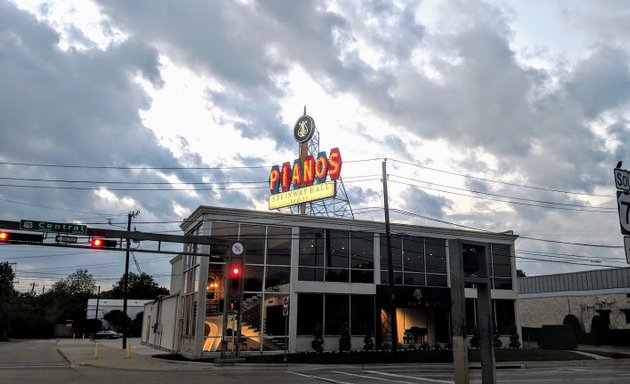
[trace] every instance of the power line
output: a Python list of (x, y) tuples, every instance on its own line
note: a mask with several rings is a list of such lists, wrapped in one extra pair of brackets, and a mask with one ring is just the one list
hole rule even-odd
[[(531, 199), (487, 192), (470, 189), (450, 186), (431, 182), (415, 178), (411, 178), (395, 175), (391, 175), (391, 176), (405, 180), (414, 181), (431, 185), (458, 190), (471, 192), (477, 194), (491, 196), (518, 200), (527, 202), (544, 204), (546, 205), (540, 205), (544, 207), (547, 205), (554, 205), (592, 209), (600, 209), (604, 210), (617, 211), (617, 208), (605, 207), (595, 207), (571, 203), (561, 203), (552, 201)], [(448, 191), (438, 190), (430, 187), (426, 187), (427, 189), (431, 189), (447, 193), (453, 193)], [(491, 199), (491, 200), (512, 203), (509, 201)], [(426, 188), (421, 186), (410, 185), (420, 188)], [(556, 207), (548, 207), (552, 209)]]
[[(537, 207), (580, 212), (599, 213), (610, 214), (615, 212), (609, 211), (608, 210), (612, 208), (598, 208), (601, 209), (605, 209), (606, 211), (601, 211), (594, 209), (582, 209), (567, 207), (562, 207), (550, 205), (535, 204), (526, 202), (495, 199), (490, 197), (478, 196), (472, 196), (456, 192), (448, 191), (430, 187), (421, 187), (413, 184), (392, 180), (393, 183), (405, 185), (417, 188), (427, 189), (439, 192), (461, 196), (471, 198), (477, 198), (494, 201), (517, 205)], [(585, 206), (581, 206), (579, 207), (589, 208)], [(548, 204), (553, 204), (551, 203), (545, 203)], [(473, 191), (467, 190), (473, 192)]]
[(610, 195), (596, 194), (586, 193), (573, 191), (569, 191), (558, 189), (546, 187), (528, 185), (509, 182), (493, 179), (478, 177), (460, 173), (438, 169), (418, 164), (403, 161), (394, 159), (391, 159), (392, 161), (407, 165), (425, 169), (441, 173), (449, 174), (471, 179), (500, 184), (519, 187), (524, 188), (554, 192), (568, 194), (587, 196), (594, 197), (606, 197), (610, 198)]

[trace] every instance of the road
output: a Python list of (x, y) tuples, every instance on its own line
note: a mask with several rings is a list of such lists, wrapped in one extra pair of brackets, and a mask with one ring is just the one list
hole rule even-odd
[[(23, 384), (68, 384), (83, 383), (98, 384), (102, 383), (131, 384), (143, 383), (160, 384), (205, 382), (224, 383), (287, 384), (293, 383), (301, 384), (326, 382), (340, 384), (351, 384), (387, 382), (391, 383), (418, 384), (453, 383), (453, 368), (447, 364), (414, 364), (361, 366), (351, 365), (243, 365), (227, 367), (216, 367), (212, 364), (202, 363), (170, 363), (154, 362), (161, 359), (144, 359), (153, 363), (149, 366), (107, 367), (85, 364), (77, 364), (65, 358), (58, 350), (57, 340), (31, 340), (18, 342), (0, 343), (0, 383)], [(529, 363), (525, 365), (513, 364), (510, 368), (497, 369), (497, 383), (525, 384), (540, 383), (583, 383), (594, 384), (630, 382), (630, 359), (618, 360), (600, 360), (573, 362)], [(481, 383), (480, 370), (471, 368), (471, 383)], [(104, 343), (102, 347), (110, 352), (121, 353), (113, 344)], [(139, 365), (144, 360), (137, 359)]]

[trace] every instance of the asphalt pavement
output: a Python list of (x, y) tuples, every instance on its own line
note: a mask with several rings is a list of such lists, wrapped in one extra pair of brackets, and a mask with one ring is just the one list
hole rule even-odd
[(60, 339), (57, 344), (57, 351), (74, 367), (88, 366), (132, 370), (173, 370), (182, 369), (186, 370), (207, 369), (214, 365), (206, 363), (187, 361), (177, 361), (158, 358), (153, 356), (167, 353), (141, 344), (140, 339), (127, 339), (128, 350), (122, 350), (122, 339), (108, 340), (73, 339)]
[[(122, 350), (122, 339), (108, 340), (73, 339), (62, 339), (57, 342), (57, 350), (69, 364), (75, 367), (87, 366), (131, 370), (205, 370), (218, 368), (214, 364), (206, 362), (182, 361), (164, 359), (155, 356), (169, 354), (142, 344), (139, 339), (133, 338), (126, 340), (130, 350)], [(630, 357), (630, 347), (592, 346), (584, 346), (580, 345), (576, 353), (582, 353), (596, 359), (609, 359), (603, 355), (597, 355), (597, 352), (610, 352), (625, 353)], [(267, 364), (263, 366), (257, 365), (258, 369), (300, 369), (299, 365)], [(533, 367), (537, 365), (543, 366), (558, 362), (511, 362), (509, 366)], [(567, 365), (580, 364), (580, 362), (563, 362)], [(242, 368), (251, 364), (238, 364)], [(498, 366), (508, 364), (499, 362)], [(220, 367), (220, 369), (229, 369), (229, 367)], [(477, 365), (472, 362), (471, 366)]]

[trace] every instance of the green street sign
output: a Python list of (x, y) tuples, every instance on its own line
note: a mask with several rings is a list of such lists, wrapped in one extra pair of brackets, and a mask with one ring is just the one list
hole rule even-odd
[(43, 232), (61, 233), (65, 233), (79, 235), (86, 235), (88, 226), (70, 223), (60, 223), (39, 221), (29, 220), (20, 220), (20, 230)]

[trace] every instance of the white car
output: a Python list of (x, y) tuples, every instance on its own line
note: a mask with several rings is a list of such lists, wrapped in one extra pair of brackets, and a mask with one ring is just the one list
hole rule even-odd
[(116, 339), (122, 337), (122, 334), (114, 331), (112, 330), (103, 330), (98, 332), (94, 335), (94, 339)]

